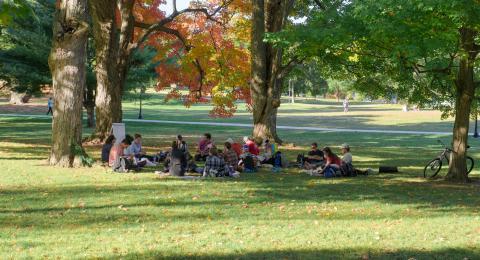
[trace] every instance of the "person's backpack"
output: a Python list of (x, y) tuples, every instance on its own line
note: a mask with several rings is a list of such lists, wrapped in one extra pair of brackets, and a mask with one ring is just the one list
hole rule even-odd
[(325, 178), (332, 178), (337, 177), (336, 174), (335, 168), (334, 170), (332, 167), (328, 167), (323, 173)]
[(304, 164), (305, 158), (304, 154), (300, 154), (297, 156), (297, 160), (296, 161), (299, 167), (302, 168), (303, 168)]
[(353, 177), (357, 176), (356, 172), (352, 164), (351, 163), (347, 163), (343, 162), (340, 167), (341, 175), (347, 177)]
[(254, 160), (252, 156), (251, 155), (247, 155), (244, 159), (243, 162), (245, 171), (248, 172), (254, 172), (255, 170), (256, 169)]
[(114, 162), (112, 166), (112, 170), (115, 172), (122, 173), (127, 173), (129, 169), (133, 168), (131, 162), (127, 159), (123, 157), (118, 157)]
[(276, 168), (282, 168), (282, 153), (280, 152), (276, 152), (274, 156), (274, 162), (273, 166)]

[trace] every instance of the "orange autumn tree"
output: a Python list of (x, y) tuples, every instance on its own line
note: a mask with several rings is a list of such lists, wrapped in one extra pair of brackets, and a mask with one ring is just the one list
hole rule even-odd
[[(185, 40), (188, 36), (181, 33), (195, 33), (189, 29), (188, 23), (191, 16), (203, 17), (207, 20), (218, 21), (225, 17), (227, 8), (235, 0), (222, 0), (205, 2), (204, 6), (195, 6), (181, 10), (174, 9), (173, 13), (167, 16), (158, 7), (166, 2), (162, 0), (90, 0), (89, 4), (93, 22), (93, 33), (95, 42), (97, 87), (95, 104), (96, 108), (96, 129), (92, 138), (102, 140), (109, 134), (111, 123), (122, 122), (122, 106), (121, 102), (127, 73), (130, 67), (132, 54), (147, 43), (158, 48), (160, 53), (162, 49), (170, 49), (185, 53), (190, 49)], [(184, 46), (184, 51), (181, 51), (181, 46)]]
[[(233, 116), (237, 109), (236, 100), (243, 100), (250, 104), (250, 94), (248, 82), (250, 75), (250, 62), (248, 46), (250, 30), (250, 23), (246, 16), (248, 12), (248, 6), (244, 1), (236, 0), (230, 3), (219, 15), (213, 18), (197, 12), (188, 13), (183, 15), (173, 23), (169, 23), (168, 30), (153, 33), (145, 43), (155, 47), (158, 52), (156, 59), (161, 64), (157, 67), (158, 77), (157, 91), (168, 90), (167, 99), (181, 99), (187, 107), (195, 103), (205, 103), (210, 102), (214, 106), (209, 115), (216, 117), (228, 117)], [(189, 8), (198, 9), (205, 9), (212, 13), (221, 5), (223, 1), (207, 1), (201, 4), (197, 3)], [(142, 10), (137, 18), (146, 23), (151, 23), (149, 13)]]

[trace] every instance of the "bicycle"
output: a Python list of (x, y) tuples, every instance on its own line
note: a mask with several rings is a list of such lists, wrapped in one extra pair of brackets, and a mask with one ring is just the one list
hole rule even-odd
[[(425, 166), (424, 171), (424, 177), (427, 178), (432, 178), (436, 176), (440, 171), (442, 167), (443, 161), (446, 160), (448, 165), (449, 163), (450, 155), (453, 151), (453, 150), (447, 147), (444, 143), (439, 140), (436, 141), (441, 144), (444, 148), (443, 152), (436, 158), (432, 160)], [(466, 155), (467, 173), (468, 175), (472, 170), (474, 166), (474, 161), (472, 157)], [(470, 148), (468, 145), (466, 149)]]

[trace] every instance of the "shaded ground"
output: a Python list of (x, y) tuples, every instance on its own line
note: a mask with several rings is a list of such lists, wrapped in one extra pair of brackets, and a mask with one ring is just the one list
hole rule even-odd
[[(0, 224), (0, 258), (74, 258), (141, 259), (145, 258), (256, 259), (480, 259), (480, 184), (453, 185), (437, 180), (425, 180), (420, 177), (423, 165), (440, 150), (435, 141), (439, 136), (419, 136), (318, 133), (295, 131), (279, 131), (286, 141), (296, 144), (280, 148), (292, 159), (313, 141), (332, 146), (336, 152), (340, 143), (347, 142), (352, 146), (355, 164), (362, 168), (384, 165), (399, 165), (402, 173), (352, 178), (331, 179), (313, 178), (291, 168), (277, 175), (266, 171), (255, 174), (244, 174), (239, 180), (211, 179), (200, 181), (187, 181), (154, 176), (152, 168), (139, 174), (115, 174), (100, 166), (86, 169), (64, 169), (45, 166), (45, 158), (49, 155), (50, 119), (0, 118)], [(142, 132), (149, 152), (165, 149), (176, 133), (182, 133), (192, 145), (203, 132), (211, 132), (219, 144), (228, 137), (240, 137), (248, 133), (248, 129), (208, 127), (194, 127), (184, 128), (169, 125), (127, 124), (128, 133)], [(88, 146), (87, 150), (94, 158), (99, 156), (99, 146)], [(473, 150), (471, 156), (479, 158), (478, 150)], [(474, 170), (473, 177), (478, 178), (478, 170)]]

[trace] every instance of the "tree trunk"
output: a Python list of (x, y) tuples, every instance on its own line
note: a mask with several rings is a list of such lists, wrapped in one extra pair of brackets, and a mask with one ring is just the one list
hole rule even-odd
[[(122, 122), (122, 99), (125, 82), (129, 67), (130, 56), (133, 48), (132, 43), (135, 22), (133, 14), (133, 10), (134, 0), (112, 0), (98, 1), (90, 0), (90, 5), (92, 12), (92, 16), (94, 23), (94, 35), (96, 47), (96, 53), (97, 65), (96, 69), (97, 81), (96, 110), (96, 129), (93, 136), (101, 140), (105, 139), (109, 134), (112, 124), (118, 122)], [(116, 27), (115, 14), (114, 10), (118, 8), (120, 15), (120, 28)]]
[(82, 135), (82, 108), (83, 94), (86, 82), (86, 51), (88, 34), (87, 11), (86, 0), (62, 0), (58, 2), (53, 28), (53, 44), (49, 59), (49, 64), (52, 76), (54, 103), (54, 108), (52, 130), (52, 147), (49, 161), (50, 165), (65, 167), (81, 166), (81, 158), (85, 153), (82, 147), (81, 139)]
[(452, 149), (453, 151), (450, 156), (450, 160), (449, 171), (446, 177), (447, 180), (458, 182), (467, 182), (468, 180), (466, 161), (466, 155), (469, 127), (469, 121), (472, 103), (475, 93), (474, 70), (474, 63), (479, 51), (476, 51), (475, 38), (477, 32), (471, 29), (463, 28), (460, 31), (462, 48), (465, 52), (465, 54), (461, 56), (459, 66), (456, 82), (456, 93), (457, 95), (455, 107), (455, 121), (453, 131)]
[(25, 93), (20, 93), (12, 90), (11, 92), (10, 90), (10, 98), (9, 103), (13, 105), (21, 105), (29, 102), (29, 101), (32, 96), (31, 94)]
[(105, 0), (101, 1), (89, 0), (93, 23), (93, 32), (95, 45), (96, 65), (95, 69), (97, 82), (97, 88), (95, 100), (96, 116), (96, 127), (94, 136), (102, 140), (108, 136), (113, 123), (121, 122), (122, 118), (121, 99), (121, 92), (119, 88), (119, 81), (117, 75), (117, 63), (118, 45), (117, 28), (115, 18), (116, 0)]
[(269, 139), (281, 144), (282, 140), (278, 136), (276, 130), (277, 112), (280, 105), (280, 94), (282, 83), (281, 73), (282, 67), (282, 50), (274, 47), (270, 44), (263, 41), (266, 32), (279, 32), (284, 26), (293, 2), (292, 0), (252, 0), (252, 25), (251, 48), (251, 63), (252, 77), (251, 81), (252, 101), (254, 127), (253, 134), (254, 138)]

